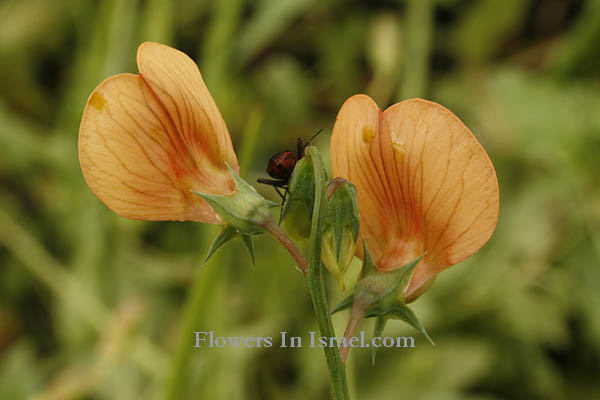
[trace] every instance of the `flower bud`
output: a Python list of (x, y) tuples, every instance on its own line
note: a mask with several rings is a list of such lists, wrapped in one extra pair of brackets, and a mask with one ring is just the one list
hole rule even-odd
[(314, 194), (315, 180), (313, 162), (307, 157), (303, 157), (296, 163), (289, 182), (289, 193), (282, 212), (283, 227), (291, 238), (297, 240), (305, 240), (310, 237), (312, 220), (312, 215), (314, 204)]
[(321, 255), (324, 265), (335, 277), (342, 290), (344, 290), (344, 275), (354, 256), (359, 232), (359, 218), (356, 194), (356, 190), (353, 184), (341, 178), (336, 178), (329, 183), (326, 190), (327, 198), (327, 207), (324, 216), (323, 224), (324, 228), (322, 251)]

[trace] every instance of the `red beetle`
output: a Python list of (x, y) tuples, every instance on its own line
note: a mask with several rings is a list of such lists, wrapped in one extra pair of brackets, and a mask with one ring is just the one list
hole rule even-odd
[[(289, 190), (289, 179), (298, 160), (299, 160), (303, 157), (305, 148), (316, 138), (323, 129), (322, 127), (316, 134), (312, 136), (305, 145), (300, 137), (297, 140), (297, 155), (294, 155), (293, 151), (288, 149), (281, 152), (277, 153), (270, 158), (266, 170), (269, 176), (275, 179), (261, 179), (256, 180), (260, 183), (269, 185), (274, 187), (276, 191), (282, 199), (282, 205), (285, 203), (286, 197)], [(282, 194), (279, 189), (285, 189)]]
[(298, 154), (298, 159), (291, 150), (286, 150), (276, 154), (270, 158), (267, 168), (267, 173), (273, 178), (280, 180), (289, 180), (289, 179), (297, 161), (303, 155)]

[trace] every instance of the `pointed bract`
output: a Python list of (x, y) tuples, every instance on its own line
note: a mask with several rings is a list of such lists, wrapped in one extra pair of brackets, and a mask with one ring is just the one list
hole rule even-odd
[(241, 234), (241, 238), (251, 257), (253, 267), (255, 264), (255, 252), (254, 243), (251, 235)]
[(203, 263), (206, 263), (215, 252), (223, 245), (228, 242), (232, 239), (237, 235), (237, 231), (232, 227), (226, 226), (217, 236), (212, 243), (204, 260)]
[(351, 294), (344, 299), (330, 310), (329, 314), (332, 315), (338, 312), (349, 308), (352, 306), (354, 299), (353, 295)]

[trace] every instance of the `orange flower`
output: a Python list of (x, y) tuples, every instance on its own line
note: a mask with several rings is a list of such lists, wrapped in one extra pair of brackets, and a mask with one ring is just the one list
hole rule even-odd
[[(426, 252), (425, 256), (415, 270), (404, 297), (408, 301), (412, 301), (427, 289), (439, 272), (467, 258), (483, 246), (491, 236), (496, 226), (499, 210), (499, 190), (494, 168), (484, 149), (465, 125), (450, 111), (438, 104), (420, 99), (406, 100), (381, 111), (373, 100), (365, 95), (357, 95), (348, 99), (339, 111), (331, 139), (332, 175), (343, 177), (356, 185), (360, 217), (360, 230), (377, 268), (382, 271), (389, 271), (401, 267)], [(362, 246), (360, 244), (358, 256), (362, 258)]]
[(235, 184), (226, 166), (227, 162), (237, 172), (239, 168), (228, 131), (219, 111), (207, 88), (195, 63), (185, 54), (175, 49), (156, 43), (146, 42), (139, 46), (137, 56), (139, 74), (121, 74), (108, 78), (93, 91), (85, 106), (79, 132), (79, 159), (86, 182), (99, 199), (116, 213), (127, 218), (151, 220), (188, 220), (212, 223), (221, 223), (220, 219), (202, 198), (194, 194), (192, 190), (213, 194), (226, 194), (235, 190)]

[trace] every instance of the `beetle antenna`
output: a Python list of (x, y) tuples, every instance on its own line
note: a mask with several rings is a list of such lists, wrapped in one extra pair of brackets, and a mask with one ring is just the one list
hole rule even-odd
[(324, 126), (318, 130), (309, 140), (308, 143), (310, 144), (312, 141), (313, 140), (321, 133), (326, 126)]

